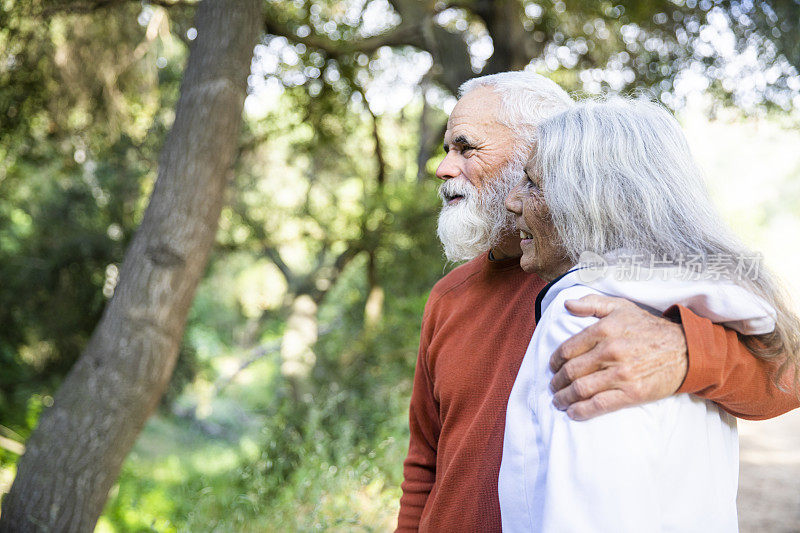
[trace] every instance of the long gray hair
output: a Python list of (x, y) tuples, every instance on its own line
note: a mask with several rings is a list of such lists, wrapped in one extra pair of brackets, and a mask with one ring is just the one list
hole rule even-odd
[(776, 381), (790, 365), (796, 370), (800, 353), (800, 321), (791, 309), (781, 287), (763, 265), (742, 276), (740, 259), (757, 257), (728, 228), (714, 208), (679, 124), (665, 109), (651, 102), (616, 97), (601, 101), (584, 101), (542, 122), (538, 128), (533, 166), (541, 176), (543, 193), (558, 235), (570, 259), (577, 263), (582, 252), (589, 251), (604, 255), (621, 250), (677, 264), (687, 257), (701, 257), (705, 268), (713, 259), (716, 272), (760, 296), (774, 307), (777, 313), (775, 331), (765, 335), (742, 337), (748, 348), (760, 358), (781, 362), (781, 372), (776, 373)]

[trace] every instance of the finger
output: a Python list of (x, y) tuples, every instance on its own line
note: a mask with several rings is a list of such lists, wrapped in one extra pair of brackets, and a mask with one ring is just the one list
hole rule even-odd
[(568, 386), (578, 379), (591, 374), (602, 368), (601, 362), (598, 356), (597, 350), (592, 350), (578, 357), (565, 362), (554, 375), (549, 386), (554, 393)]
[(566, 362), (570, 360), (578, 357), (588, 352), (596, 346), (602, 337), (593, 325), (586, 328), (566, 340), (555, 350), (550, 359), (549, 365), (552, 372), (557, 373)]
[(602, 370), (590, 374), (576, 380), (568, 386), (559, 391), (554, 396), (553, 403), (559, 410), (565, 410), (575, 403), (587, 400), (605, 391), (614, 390), (615, 382), (615, 376), (612, 370)]
[(614, 389), (598, 393), (589, 399), (574, 403), (566, 411), (567, 415), (572, 419), (578, 421), (586, 420), (624, 408), (636, 404), (623, 391)]
[(608, 315), (615, 310), (625, 306), (629, 303), (627, 300), (620, 298), (605, 296), (597, 294), (590, 294), (576, 300), (565, 300), (565, 308), (574, 315), (586, 317), (591, 316), (602, 318)]

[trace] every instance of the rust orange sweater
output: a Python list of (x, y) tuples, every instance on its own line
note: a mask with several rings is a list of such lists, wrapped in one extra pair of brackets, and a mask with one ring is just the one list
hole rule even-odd
[[(545, 281), (521, 271), (518, 259), (489, 262), (487, 254), (455, 269), (436, 284), (431, 293), (424, 313), (419, 351), (409, 414), (411, 439), (404, 469), (398, 531), (469, 532), (500, 532), (500, 513), (497, 486), (508, 397), (534, 328), (534, 300)], [(714, 401), (736, 416), (754, 419), (773, 417), (799, 406), (794, 394), (781, 391), (771, 383), (772, 368), (752, 356), (738, 340), (737, 335), (681, 307), (679, 313), (687, 338), (689, 357), (688, 375), (678, 392), (690, 392)]]

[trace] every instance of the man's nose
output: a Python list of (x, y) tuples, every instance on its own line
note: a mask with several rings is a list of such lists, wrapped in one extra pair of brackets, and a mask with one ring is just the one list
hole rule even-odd
[(505, 206), (507, 210), (514, 214), (518, 215), (522, 215), (522, 203), (520, 199), (518, 194), (519, 186), (517, 186), (512, 189), (508, 195), (505, 200)]
[(438, 166), (435, 174), (437, 178), (444, 180), (455, 178), (461, 173), (459, 165), (457, 163), (454, 151), (449, 151), (445, 156)]

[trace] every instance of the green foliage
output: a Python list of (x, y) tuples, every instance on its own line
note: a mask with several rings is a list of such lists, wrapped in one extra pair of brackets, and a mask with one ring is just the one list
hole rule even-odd
[[(674, 108), (681, 107), (683, 95), (674, 84), (690, 71), (709, 80), (709, 91), (722, 101), (750, 108), (756, 105), (789, 109), (796, 94), (800, 55), (796, 37), (800, 18), (800, 5), (793, 1), (773, 0), (765, 2), (705, 0), (592, 1), (580, 0), (539, 1), (519, 0), (421, 3), (408, 0), (357, 3), (344, 10), (341, 2), (315, 0), (300, 2), (269, 2), (267, 31), (287, 38), (298, 55), (288, 54), (276, 70), (281, 79), (318, 88), (325, 85), (321, 72), (330, 67), (348, 68), (357, 85), (368, 86), (375, 75), (386, 75), (369, 54), (383, 45), (394, 46), (394, 63), (401, 64), (399, 44), (411, 46), (429, 53), (434, 65), (427, 75), (452, 94), (460, 83), (477, 72), (486, 73), (531, 67), (550, 76), (567, 89), (591, 94), (609, 91), (624, 92), (645, 90)], [(437, 21), (427, 32), (414, 25), (420, 17)], [(384, 23), (377, 27), (371, 16), (383, 5)], [(770, 71), (757, 84), (749, 83), (755, 72)], [(746, 51), (752, 60), (743, 64), (735, 54)], [(474, 47), (491, 41), (493, 54)], [(439, 26), (448, 32), (446, 37), (434, 35)]]
[[(169, 39), (158, 40), (145, 34), (150, 25), (140, 7), (126, 6), (112, 13), (83, 16), (41, 18), (36, 5), (5, 3), (0, 38), (0, 59), (6, 67), (0, 70), (0, 110), (0, 141), (4, 147), (0, 171), (0, 275), (0, 358), (4, 371), (0, 377), (0, 422), (27, 437), (34, 421), (21, 415), (32, 394), (52, 394), (83, 348), (115, 284), (123, 253), (139, 221), (155, 176), (155, 160), (170, 120), (180, 80), (184, 46)], [(156, 55), (165, 53), (172, 61), (157, 74)]]

